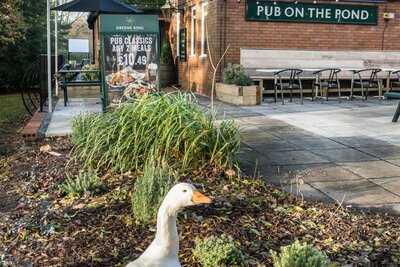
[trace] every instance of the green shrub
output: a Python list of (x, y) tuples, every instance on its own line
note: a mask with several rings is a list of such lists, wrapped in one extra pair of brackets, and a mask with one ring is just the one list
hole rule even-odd
[(246, 75), (242, 66), (238, 64), (234, 64), (228, 63), (227, 67), (224, 70), (223, 76), (223, 80), (225, 84), (233, 84), (239, 86), (248, 86), (253, 84), (252, 80)]
[(193, 95), (175, 93), (162, 95), (145, 95), (138, 98), (135, 102), (122, 105), (115, 110), (104, 114), (90, 115), (83, 115), (74, 120), (71, 139), (74, 145), (71, 158), (83, 161), (84, 166), (90, 169), (98, 170), (102, 168), (123, 172), (130, 171), (142, 171), (144, 163), (149, 159), (153, 159), (158, 163), (166, 163), (170, 166), (182, 170), (193, 170), (208, 164), (221, 168), (230, 167), (234, 164), (240, 143), (240, 136), (237, 126), (231, 121), (223, 121), (216, 127), (214, 115), (208, 113), (197, 105)]
[(229, 236), (222, 235), (219, 237), (212, 236), (203, 240), (197, 238), (195, 242), (195, 247), (193, 251), (194, 256), (200, 264), (204, 267), (211, 267), (234, 266), (244, 266), (244, 257), (242, 252), (236, 245), (233, 239)]
[(159, 207), (165, 196), (177, 180), (175, 175), (172, 173), (171, 169), (165, 166), (158, 166), (154, 160), (150, 160), (144, 167), (144, 171), (142, 176), (138, 177), (135, 183), (134, 192), (132, 196), (132, 208), (135, 219), (139, 222), (146, 224), (155, 220)]
[(161, 48), (160, 57), (160, 63), (163, 64), (170, 65), (168, 64), (173, 64), (173, 58), (171, 49), (169, 41), (167, 38), (164, 38)]
[(320, 267), (331, 266), (329, 259), (324, 253), (314, 248), (312, 245), (302, 244), (297, 240), (292, 244), (281, 248), (281, 253), (279, 256), (275, 251), (271, 251), (272, 254), (273, 264), (274, 267)]
[[(90, 72), (86, 73), (82, 73), (81, 78), (85, 81), (99, 81), (100, 79), (100, 73), (98, 72)], [(82, 70), (87, 71), (97, 71), (100, 69), (95, 65), (86, 65), (82, 67)]]
[(99, 177), (93, 172), (85, 172), (81, 171), (75, 178), (68, 177), (60, 186), (60, 189), (66, 194), (70, 196), (74, 196), (79, 197), (83, 196), (85, 194), (93, 194), (101, 190), (103, 186), (102, 182), (101, 182)]

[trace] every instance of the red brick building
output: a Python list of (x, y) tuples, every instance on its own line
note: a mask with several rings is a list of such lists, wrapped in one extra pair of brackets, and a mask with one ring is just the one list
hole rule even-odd
[[(221, 71), (227, 63), (241, 63), (241, 49), (269, 49), (292, 50), (335, 51), (400, 51), (400, 1), (381, 1), (377, 0), (353, 1), (314, 1), (302, 0), (298, 1), (238, 0), (202, 0), (178, 1), (179, 17), (176, 13), (171, 22), (170, 33), (173, 52), (178, 59), (182, 49), (186, 51), (186, 58), (177, 61), (179, 73), (179, 82), (183, 88), (189, 88), (200, 93), (208, 94), (211, 86), (212, 70), (207, 45), (206, 31), (208, 32), (210, 51), (215, 64), (229, 45), (229, 49), (218, 73), (218, 80), (221, 76)], [(252, 17), (248, 13), (252, 5), (257, 5), (256, 14)], [(364, 9), (372, 10), (369, 16)], [(304, 9), (309, 11), (307, 15), (303, 14)], [(275, 10), (274, 5), (283, 7)], [(182, 37), (186, 42), (186, 50), (183, 41)], [(186, 37), (182, 34), (185, 29)]]

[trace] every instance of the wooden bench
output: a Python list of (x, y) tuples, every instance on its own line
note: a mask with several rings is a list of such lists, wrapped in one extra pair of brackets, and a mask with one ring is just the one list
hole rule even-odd
[(61, 77), (60, 85), (63, 91), (64, 97), (64, 106), (67, 106), (68, 100), (68, 87), (78, 87), (97, 86), (101, 87), (101, 81), (99, 80), (88, 81), (84, 80), (69, 80), (67, 79), (67, 75), (73, 75), (74, 79), (78, 74), (89, 73), (98, 73), (100, 77), (100, 71), (98, 70), (60, 70), (59, 73)]
[(61, 82), (61, 87), (63, 91), (64, 99), (64, 106), (67, 106), (68, 100), (68, 87), (78, 87), (97, 86), (101, 87), (101, 82), (99, 81), (68, 81), (66, 82), (64, 81)]

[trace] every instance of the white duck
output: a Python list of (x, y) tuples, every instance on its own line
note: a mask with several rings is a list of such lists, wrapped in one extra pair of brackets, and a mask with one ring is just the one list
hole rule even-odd
[(185, 207), (201, 204), (206, 204), (211, 203), (211, 199), (199, 192), (193, 185), (186, 183), (179, 183), (172, 188), (167, 194), (162, 203), (159, 209), (157, 217), (157, 229), (155, 238), (148, 248), (145, 251), (138, 259), (128, 264), (127, 267), (181, 267), (178, 257), (179, 247), (179, 241), (176, 223), (178, 212)]

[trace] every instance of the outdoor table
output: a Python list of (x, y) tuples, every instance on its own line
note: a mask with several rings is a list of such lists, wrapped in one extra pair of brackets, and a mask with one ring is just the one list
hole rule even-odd
[(67, 74), (71, 74), (92, 73), (100, 73), (100, 71), (98, 70), (60, 70), (58, 73), (63, 77), (61, 83), (61, 88), (63, 89), (64, 101), (64, 106), (67, 106), (68, 98), (68, 89), (67, 91), (68, 86), (101, 86), (101, 81), (97, 80), (91, 81), (67, 81)]

